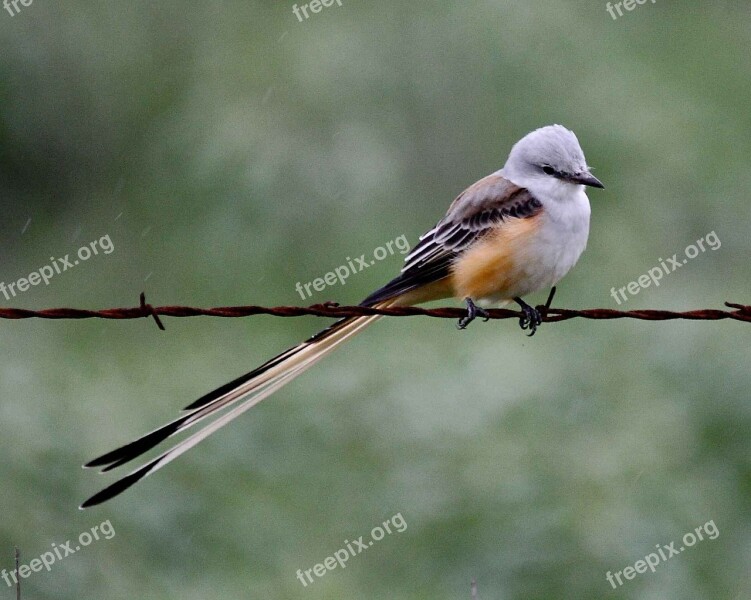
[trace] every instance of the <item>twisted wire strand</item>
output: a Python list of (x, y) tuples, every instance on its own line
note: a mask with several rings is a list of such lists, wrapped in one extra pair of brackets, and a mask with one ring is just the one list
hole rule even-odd
[[(34, 318), (45, 319), (106, 319), (121, 320), (145, 318), (153, 318), (160, 329), (165, 330), (161, 317), (193, 317), (200, 316), (238, 318), (259, 315), (286, 317), (313, 316), (338, 318), (345, 317), (379, 315), (395, 317), (422, 316), (441, 318), (458, 319), (467, 316), (467, 309), (451, 307), (432, 308), (410, 307), (379, 308), (359, 306), (343, 306), (330, 302), (305, 307), (291, 306), (264, 307), (255, 305), (205, 308), (182, 306), (153, 306), (147, 303), (142, 292), (139, 306), (133, 307), (92, 310), (69, 308), (56, 308), (37, 310), (14, 308), (0, 308), (0, 318), (13, 320)], [(651, 321), (680, 320), (730, 320), (751, 322), (751, 305), (725, 302), (725, 306), (733, 310), (703, 309), (680, 312), (676, 311), (647, 309), (625, 311), (603, 308), (583, 309), (579, 310), (556, 308), (540, 305), (536, 307), (541, 313), (543, 322), (556, 322), (579, 318), (595, 320), (607, 320), (624, 318)], [(521, 312), (509, 309), (487, 309), (488, 316), (491, 320), (523, 317)]]

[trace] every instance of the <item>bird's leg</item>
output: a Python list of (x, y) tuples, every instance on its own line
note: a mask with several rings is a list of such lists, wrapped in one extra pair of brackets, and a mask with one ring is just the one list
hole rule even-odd
[(548, 298), (545, 305), (545, 312), (546, 314), (551, 305), (557, 290), (558, 289), (554, 286), (553, 286), (550, 291)]
[(488, 321), (489, 315), (485, 310), (475, 304), (469, 296), (465, 300), (468, 315), (459, 319), (457, 326), (458, 329), (463, 330), (478, 316), (482, 317), (484, 321)]
[(519, 324), (522, 329), (525, 330), (529, 329), (530, 333), (527, 335), (530, 337), (534, 335), (538, 327), (542, 322), (542, 317), (539, 311), (535, 308), (529, 305), (520, 298), (515, 296), (514, 300), (518, 303), (521, 308), (521, 311), (523, 315), (520, 319)]

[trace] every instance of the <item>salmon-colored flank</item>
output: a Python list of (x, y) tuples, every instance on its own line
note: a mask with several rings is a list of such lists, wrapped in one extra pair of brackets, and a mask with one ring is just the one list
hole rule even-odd
[(475, 299), (486, 298), (511, 299), (519, 281), (526, 277), (522, 258), (528, 245), (534, 238), (534, 233), (541, 223), (540, 214), (534, 217), (519, 219), (510, 219), (465, 251), (453, 266), (451, 280), (454, 295), (459, 298), (469, 297)]

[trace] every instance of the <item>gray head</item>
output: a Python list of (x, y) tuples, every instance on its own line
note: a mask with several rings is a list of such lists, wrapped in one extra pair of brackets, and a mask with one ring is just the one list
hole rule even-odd
[(575, 133), (560, 125), (551, 125), (536, 130), (528, 134), (513, 146), (503, 171), (510, 179), (521, 185), (526, 185), (531, 182), (543, 183), (550, 180), (555, 179), (564, 184), (581, 185), (604, 188), (603, 184), (591, 174)]

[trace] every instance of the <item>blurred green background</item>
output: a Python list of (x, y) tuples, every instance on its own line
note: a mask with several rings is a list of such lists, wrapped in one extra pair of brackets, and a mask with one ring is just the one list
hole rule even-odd
[[(646, 2), (614, 21), (603, 2), (415, 2), (344, 0), (299, 23), (291, 2), (227, 1), (95, 2), (35, 0), (15, 15), (0, 10), (0, 281), (9, 283), (107, 234), (115, 247), (1, 304), (28, 308), (133, 306), (143, 289), (151, 303), (192, 305), (354, 303), (399, 271), (400, 253), (303, 302), (294, 287), (404, 234), (413, 244), (464, 187), (501, 166), (513, 142), (536, 127), (559, 122), (576, 131), (590, 164), (608, 188), (589, 192), (593, 210), (589, 249), (559, 288), (557, 306), (618, 308), (610, 293), (714, 230), (721, 244), (622, 304), (621, 308), (720, 308), (725, 300), (749, 303), (751, 111), (751, 7), (741, 2)], [(249, 319), (166, 319), (166, 333), (149, 321), (0, 321), (0, 568), (12, 569), (13, 544), (21, 547), (23, 563), (109, 519), (116, 533), (24, 580), (26, 599), (110, 598), (463, 599), (476, 577), (482, 600), (640, 598), (654, 600), (751, 598), (751, 379), (748, 325), (729, 322), (569, 322), (545, 326), (530, 340), (513, 321), (478, 323), (461, 334), (445, 319), (387, 319), (191, 452), (114, 501), (81, 513), (76, 505), (113, 478), (80, 469), (82, 463), (171, 419), (185, 404), (314, 332), (326, 320), (256, 317)], [(398, 512), (409, 525), (305, 588), (295, 577)], [(615, 589), (604, 578), (712, 519), (720, 533)], [(15, 596), (0, 579), (0, 598)]]

